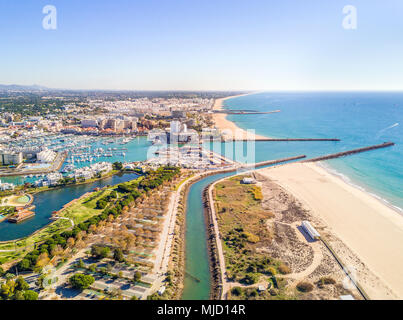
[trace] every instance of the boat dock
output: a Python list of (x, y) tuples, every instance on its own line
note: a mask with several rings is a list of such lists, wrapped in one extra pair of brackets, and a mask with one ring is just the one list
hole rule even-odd
[(364, 152), (383, 148), (390, 147), (395, 145), (395, 143), (391, 142), (386, 142), (381, 144), (360, 148), (359, 148), (343, 152), (336, 153), (323, 156), (306, 160), (300, 162), (315, 162), (332, 159), (338, 158), (350, 155)]

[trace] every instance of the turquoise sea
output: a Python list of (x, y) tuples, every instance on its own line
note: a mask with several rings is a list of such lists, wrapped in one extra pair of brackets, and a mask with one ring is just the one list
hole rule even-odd
[[(342, 142), (255, 142), (255, 156), (246, 153), (247, 147), (245, 143), (213, 143), (214, 147), (219, 149), (226, 157), (233, 158), (233, 155), (224, 152), (226, 148), (240, 150), (246, 159), (235, 158), (241, 162), (257, 162), (305, 154), (311, 157), (377, 144), (387, 141), (396, 142), (395, 146), (328, 161), (324, 163), (327, 168), (349, 182), (373, 194), (398, 209), (403, 207), (403, 93), (261, 93), (229, 99), (224, 102), (224, 107), (228, 109), (247, 109), (265, 111), (281, 109), (281, 113), (252, 115), (229, 115), (228, 119), (234, 122), (243, 129), (255, 129), (257, 134), (273, 137), (286, 138), (340, 138)], [(37, 216), (16, 226), (4, 222), (0, 224), (0, 241), (15, 239), (29, 234), (49, 223), (50, 214), (72, 199), (87, 191), (87, 187), (79, 186), (69, 188), (68, 197), (58, 191), (49, 191), (35, 196), (39, 199), (51, 197), (55, 199), (55, 206), (43, 210), (37, 206)], [(151, 145), (145, 137), (139, 137), (123, 146), (127, 149), (125, 157), (102, 158), (97, 161), (139, 161), (147, 159), (147, 151)], [(1, 180), (17, 183), (24, 183), (23, 177), (1, 178)], [(94, 148), (104, 147), (99, 140), (91, 146)], [(118, 143), (106, 146), (122, 148)], [(89, 185), (90, 190), (95, 186)], [(81, 164), (77, 166), (89, 165)]]
[(252, 115), (229, 115), (227, 119), (234, 122), (243, 129), (255, 129), (257, 134), (278, 138), (339, 138), (342, 142), (256, 142), (256, 161), (260, 161), (302, 154), (312, 157), (391, 141), (397, 143), (393, 147), (372, 151), (324, 162), (324, 166), (347, 181), (361, 188), (386, 201), (397, 209), (403, 208), (403, 93), (389, 92), (343, 92), (321, 93), (281, 92), (283, 93), (262, 93), (238, 97), (224, 101), (224, 108), (229, 109), (245, 109), (261, 111), (281, 110), (281, 113)]

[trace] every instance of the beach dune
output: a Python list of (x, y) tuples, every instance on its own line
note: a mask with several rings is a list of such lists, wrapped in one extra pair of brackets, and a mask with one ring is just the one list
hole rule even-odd
[[(323, 221), (329, 228), (359, 259), (371, 272), (399, 298), (403, 299), (403, 217), (397, 212), (373, 196), (345, 182), (340, 178), (329, 173), (318, 165), (310, 163), (297, 163), (262, 169), (258, 171), (272, 180), (294, 195), (313, 215)], [(373, 299), (388, 299), (392, 298), (376, 290), (376, 284), (368, 285), (363, 279), (357, 278), (358, 281)]]

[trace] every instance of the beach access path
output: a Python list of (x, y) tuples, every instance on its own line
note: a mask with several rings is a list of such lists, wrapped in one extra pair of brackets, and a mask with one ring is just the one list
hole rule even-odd
[[(318, 165), (311, 163), (294, 163), (281, 166), (261, 169), (257, 172), (270, 179), (291, 193), (310, 210), (312, 214), (322, 220), (329, 228), (359, 259), (371, 272), (399, 298), (403, 299), (403, 216), (373, 196), (345, 182), (340, 178), (329, 173)], [(358, 277), (358, 281), (372, 299), (392, 299), (395, 297), (385, 294), (385, 290), (378, 290), (376, 281), (370, 282)]]

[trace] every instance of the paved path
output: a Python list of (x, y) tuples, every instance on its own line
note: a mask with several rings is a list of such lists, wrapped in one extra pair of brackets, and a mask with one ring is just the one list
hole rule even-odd
[(154, 264), (153, 273), (157, 275), (158, 279), (154, 284), (152, 289), (157, 290), (161, 287), (163, 282), (165, 279), (165, 275), (168, 270), (168, 266), (173, 242), (175, 234), (175, 227), (179, 203), (180, 199), (180, 195), (183, 188), (201, 175), (201, 173), (190, 178), (183, 183), (179, 186), (178, 190), (173, 191), (171, 197), (170, 202), (168, 206), (168, 212), (165, 220), (164, 225), (161, 236), (159, 246), (156, 253), (156, 260)]
[(220, 232), (219, 233), (218, 219), (215, 208), (215, 205), (213, 195), (213, 190), (216, 184), (228, 178), (228, 177), (219, 180), (215, 182), (209, 187), (208, 192), (209, 199), (214, 229), (219, 260), (222, 283), (222, 290), (221, 301), (230, 288), (230, 284), (228, 283), (226, 270), (225, 263), (225, 259), (222, 247)]
[(65, 217), (54, 217), (55, 220), (61, 219), (65, 220), (69, 220), (71, 222), (73, 229), (75, 225), (75, 224), (73, 220), (69, 218)]

